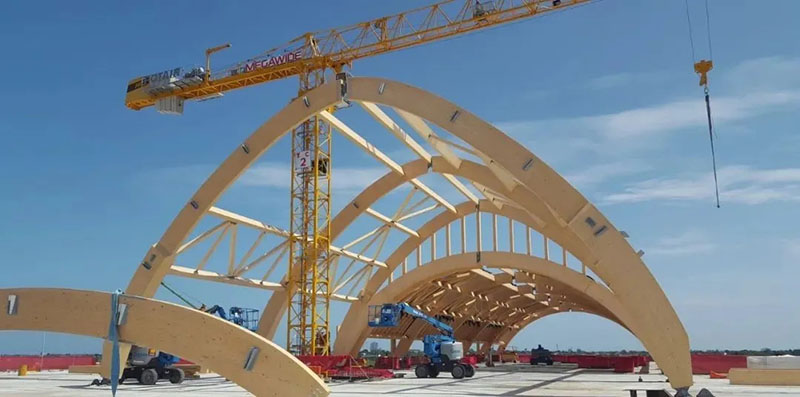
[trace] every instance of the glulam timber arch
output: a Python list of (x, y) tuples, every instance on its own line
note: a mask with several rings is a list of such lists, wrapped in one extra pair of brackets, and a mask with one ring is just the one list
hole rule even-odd
[[(222, 319), (196, 310), (157, 300), (121, 294), (118, 304), (125, 305), (123, 324), (119, 325), (119, 340), (170, 352), (207, 368), (213, 368), (221, 375), (231, 380), (256, 396), (328, 396), (330, 391), (324, 382), (299, 360), (269, 340)], [(107, 337), (111, 310), (111, 295), (105, 292), (42, 288), (21, 288), (17, 289), (0, 289), (0, 301), (9, 303), (0, 314), (0, 330), (42, 331), (59, 332), (102, 338)], [(252, 351), (254, 359), (250, 369), (245, 369), (245, 362)]]
[[(583, 275), (560, 264), (541, 258), (524, 254), (494, 251), (487, 251), (478, 256), (476, 252), (469, 252), (448, 256), (434, 260), (412, 270), (397, 278), (370, 298), (366, 305), (379, 305), (384, 303), (406, 300), (418, 290), (431, 282), (449, 275), (488, 268), (495, 269), (508, 269), (524, 272), (555, 281), (559, 284), (558, 292), (572, 295), (571, 302), (579, 302), (583, 304), (579, 311), (595, 314), (617, 323), (630, 331), (635, 335), (638, 330), (635, 321), (611, 291)], [(539, 304), (537, 308), (528, 315), (510, 323), (510, 329), (518, 329), (527, 325), (536, 318), (540, 317), (540, 312), (552, 312), (567, 311), (568, 306), (560, 305), (555, 301), (545, 306), (531, 294), (517, 291), (510, 283), (501, 283), (517, 295), (528, 295), (516, 298), (522, 301), (526, 301), (533, 306)], [(352, 354), (359, 349), (370, 335), (371, 329), (364, 322), (357, 322), (348, 329), (348, 333), (337, 338), (337, 352), (343, 354)], [(421, 332), (416, 335), (411, 335), (410, 340), (427, 332)], [(484, 342), (495, 343), (497, 339), (493, 338)], [(504, 317), (508, 313), (501, 313), (499, 317)], [(487, 277), (494, 278), (490, 273)]]
[[(152, 297), (165, 275), (172, 274), (274, 291), (262, 318), (259, 334), (268, 336), (274, 335), (275, 320), (284, 313), (286, 290), (280, 281), (250, 279), (243, 276), (257, 264), (235, 263), (233, 255), (226, 273), (206, 271), (201, 265), (194, 269), (177, 266), (175, 260), (183, 250), (215, 232), (211, 230), (187, 240), (203, 216), (215, 216), (223, 221), (215, 230), (234, 230), (238, 227), (248, 227), (270, 235), (288, 237), (288, 232), (213, 206), (231, 184), (280, 138), (309, 117), (319, 115), (351, 141), (392, 170), (375, 190), (392, 191), (392, 184), (409, 183), (436, 203), (432, 209), (459, 216), (460, 206), (453, 205), (416, 178), (429, 170), (443, 176), (468, 199), (466, 206), (487, 204), (517, 210), (520, 221), (560, 245), (600, 279), (624, 310), (627, 320), (621, 322), (635, 334), (669, 378), (675, 388), (682, 389), (692, 385), (688, 337), (668, 299), (637, 253), (610, 221), (558, 174), (532, 153), (496, 128), (456, 105), (426, 91), (397, 82), (376, 78), (350, 78), (347, 87), (347, 100), (358, 105), (422, 159), (402, 167), (326, 110), (343, 101), (338, 81), (323, 85), (294, 100), (260, 127), (231, 154), (187, 202), (159, 241), (150, 248), (138, 267), (126, 291), (130, 294)], [(337, 257), (359, 262), (370, 276), (357, 294), (336, 294), (333, 298), (353, 303), (346, 317), (358, 323), (365, 322), (358, 314), (385, 282), (392, 286), (391, 273), (403, 257), (400, 251), (419, 246), (420, 231), (402, 226), (402, 217), (413, 215), (399, 210), (397, 216), (387, 216), (367, 208), (372, 192), (355, 199), (332, 223), (332, 235), (345, 228), (364, 212), (412, 236), (385, 260), (350, 251), (347, 246), (330, 248)], [(393, 109), (436, 153), (432, 154), (419, 144), (386, 114), (380, 107)], [(461, 144), (437, 135), (430, 123), (465, 143)], [(456, 156), (456, 150), (464, 151), (481, 160), (481, 164)], [(462, 184), (461, 179), (469, 181), (484, 197), (479, 198)], [(336, 349), (341, 351), (344, 342), (336, 341)], [(349, 327), (353, 321), (345, 321), (342, 326)]]

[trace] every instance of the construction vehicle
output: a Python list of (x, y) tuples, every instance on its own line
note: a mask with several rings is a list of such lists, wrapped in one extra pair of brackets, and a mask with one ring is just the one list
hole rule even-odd
[(200, 310), (213, 315), (215, 314), (224, 319), (249, 330), (255, 332), (257, 328), (259, 317), (259, 310), (250, 308), (230, 307), (227, 314), (224, 308), (218, 305), (215, 305), (210, 308), (206, 308), (204, 304), (198, 309)]
[(140, 384), (147, 385), (154, 385), (159, 379), (167, 379), (173, 384), (179, 384), (184, 381), (185, 375), (182, 369), (172, 366), (181, 360), (179, 357), (164, 352), (160, 352), (156, 350), (134, 345), (131, 349), (128, 357), (126, 367), (123, 371), (119, 382), (122, 383), (127, 379), (137, 379)]
[(499, 358), (501, 363), (518, 363), (519, 361), (519, 357), (518, 353), (514, 352), (504, 351), (499, 354)]
[(419, 378), (436, 378), (442, 371), (450, 372), (453, 378), (458, 379), (475, 376), (475, 369), (471, 365), (460, 363), (463, 356), (463, 344), (455, 340), (453, 327), (417, 309), (404, 302), (395, 304), (390, 303), (370, 306), (368, 322), (369, 327), (396, 327), (405, 314), (415, 319), (423, 320), (442, 333), (440, 334), (425, 335), (423, 339), (425, 357), (429, 358), (429, 362), (417, 365), (415, 369), (415, 375)]
[(536, 349), (531, 349), (530, 362), (531, 365), (536, 365), (540, 364), (553, 365), (553, 360), (551, 352), (547, 349), (543, 348), (540, 343)]
[[(182, 369), (173, 366), (180, 361), (180, 358), (171, 354), (148, 348), (134, 345), (131, 349), (124, 369), (121, 376), (120, 383), (128, 379), (137, 379), (140, 384), (147, 385), (155, 385), (159, 379), (167, 379), (173, 384), (181, 384), (185, 378), (185, 374)], [(260, 310), (236, 307), (232, 307), (226, 312), (224, 308), (218, 305), (207, 308), (203, 304), (197, 309), (207, 313), (218, 316), (225, 320), (252, 331), (256, 331)]]

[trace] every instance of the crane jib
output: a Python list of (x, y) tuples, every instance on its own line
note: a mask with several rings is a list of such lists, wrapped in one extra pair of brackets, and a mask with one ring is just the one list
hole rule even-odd
[(171, 102), (162, 100), (177, 97), (177, 101), (216, 97), (228, 91), (298, 75), (306, 79), (311, 72), (319, 73), (329, 68), (336, 69), (348, 66), (355, 60), (419, 45), (587, 3), (592, 0), (480, 0), (441, 0), (434, 4), (352, 25), (305, 34), (281, 46), (269, 50), (261, 55), (219, 69), (214, 74), (210, 69), (210, 55), (230, 45), (206, 49), (206, 67), (196, 67), (182, 77), (174, 70), (129, 80), (124, 104), (132, 109), (137, 110), (162, 102), (166, 104)]
[(260, 60), (254, 60), (246, 64), (237, 70), (240, 73), (244, 73), (263, 68), (276, 66), (302, 59), (303, 57), (302, 48), (294, 51), (285, 53), (281, 55), (275, 56)]
[(146, 76), (142, 78), (142, 85), (147, 85), (150, 83), (160, 82), (161, 81), (168, 80), (171, 78), (180, 78), (182, 73), (182, 68), (178, 67), (176, 68), (157, 73)]

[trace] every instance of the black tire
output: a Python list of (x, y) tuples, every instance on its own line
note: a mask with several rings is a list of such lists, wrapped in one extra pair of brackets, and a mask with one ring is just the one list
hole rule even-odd
[(415, 369), (415, 374), (417, 378), (427, 378), (429, 374), (428, 368), (427, 365), (418, 365)]
[(472, 378), (475, 374), (475, 368), (471, 365), (465, 365), (466, 371), (465, 376), (468, 378)]
[(436, 366), (430, 365), (428, 369), (429, 375), (427, 375), (431, 378), (437, 378), (440, 373), (440, 369)]
[(548, 359), (546, 363), (546, 365), (551, 366), (553, 365), (554, 361), (552, 359)]
[(454, 365), (451, 371), (452, 378), (459, 379), (465, 378), (464, 377), (466, 373), (466, 370), (464, 366), (459, 364), (455, 364), (457, 365)]
[(127, 378), (120, 378), (119, 380), (119, 384), (123, 384), (124, 382)]
[(183, 370), (179, 368), (172, 368), (170, 371), (169, 375), (169, 379), (170, 383), (175, 384), (179, 384), (183, 382), (185, 378), (185, 374)]
[(158, 372), (154, 369), (153, 368), (143, 370), (138, 379), (140, 384), (147, 385), (155, 385), (158, 379)]

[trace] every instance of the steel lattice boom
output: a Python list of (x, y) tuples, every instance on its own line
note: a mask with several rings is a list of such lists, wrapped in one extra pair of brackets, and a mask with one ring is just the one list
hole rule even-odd
[[(181, 112), (183, 100), (211, 98), (228, 91), (298, 75), (303, 75), (315, 70), (322, 70), (349, 65), (355, 60), (406, 48), (583, 4), (592, 0), (483, 0), (446, 0), (428, 6), (343, 27), (304, 34), (284, 44), (271, 49), (255, 57), (235, 63), (216, 72), (199, 68), (175, 68), (162, 72), (135, 78), (129, 81), (125, 103), (130, 108), (136, 110), (155, 105), (160, 99), (175, 98), (181, 101)], [(207, 55), (225, 46), (213, 48)]]

